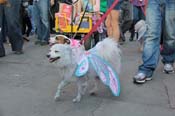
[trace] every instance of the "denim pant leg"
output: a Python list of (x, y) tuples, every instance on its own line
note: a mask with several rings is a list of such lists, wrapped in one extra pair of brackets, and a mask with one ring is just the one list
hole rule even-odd
[(8, 0), (11, 5), (9, 6), (11, 7), (5, 6), (4, 7), (5, 13), (5, 17), (8, 29), (8, 36), (11, 44), (12, 50), (13, 51), (15, 51), (22, 50), (23, 44), (22, 32), (21, 31), (20, 16), (19, 12), (20, 10), (21, 0)]
[(161, 53), (162, 57), (163, 57), (162, 62), (165, 63), (174, 63), (175, 57), (175, 1), (173, 0), (166, 0), (165, 7), (165, 23), (164, 27), (165, 31), (165, 35), (163, 39), (163, 49)]
[(3, 12), (2, 19), (2, 29), (3, 27), (2, 34), (3, 42), (4, 42), (8, 41), (6, 40), (7, 32), (7, 25), (4, 13)]
[(35, 2), (33, 4), (33, 17), (36, 28), (36, 33), (38, 37), (36, 38), (39, 40), (41, 40), (42, 37), (40, 36), (42, 36), (41, 31), (41, 22), (40, 24), (41, 20), (40, 22), (41, 18), (40, 20), (39, 9), (38, 4), (39, 3)]
[(142, 58), (143, 62), (143, 64), (139, 66), (139, 72), (141, 72), (145, 74), (149, 77), (152, 76), (153, 72), (155, 69), (157, 65), (159, 60), (160, 52), (159, 46), (161, 30), (162, 26), (161, 24), (162, 20), (162, 17), (160, 9), (160, 4), (157, 3), (157, 0), (150, 0), (148, 4), (147, 10), (146, 13), (147, 13), (146, 16), (147, 32), (145, 36), (144, 47)]
[(139, 21), (140, 20), (145, 20), (145, 17), (144, 12), (143, 12), (141, 7), (137, 6), (133, 6), (134, 18), (135, 23)]
[(6, 55), (5, 54), (5, 50), (3, 44), (3, 39), (4, 39), (2, 34), (3, 30), (3, 7), (4, 6), (0, 5), (0, 56)]
[(35, 3), (34, 4), (34, 12), (36, 25), (37, 31), (38, 39), (42, 41), (48, 41), (50, 32), (49, 23), (49, 8), (50, 4), (49, 0), (40, 0), (39, 2)]

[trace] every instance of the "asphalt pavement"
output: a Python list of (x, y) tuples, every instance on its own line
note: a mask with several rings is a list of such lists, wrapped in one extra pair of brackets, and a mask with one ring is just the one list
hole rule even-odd
[(128, 40), (121, 46), (122, 52), (122, 70), (120, 75), (119, 75), (121, 83), (121, 94), (119, 97), (115, 97), (111, 94), (110, 90), (101, 84), (96, 96), (90, 96), (88, 93), (85, 95), (80, 103), (73, 103), (72, 100), (76, 94), (76, 87), (75, 83), (72, 83), (64, 89), (61, 97), (60, 101), (54, 102), (54, 96), (58, 83), (62, 80), (59, 78), (58, 69), (55, 65), (49, 63), (46, 57), (47, 51), (48, 53), (49, 46), (42, 46), (34, 45), (34, 38), (31, 38), (31, 42), (25, 42), (24, 47), (24, 55), (16, 55), (11, 52), (10, 44), (5, 44), (6, 52), (6, 57), (0, 58), (0, 116), (175, 116), (175, 74), (170, 74), (168, 75), (163, 73), (163, 66), (161, 62), (159, 64), (153, 76), (153, 80), (142, 85), (133, 84), (132, 78), (136, 72), (138, 67), (141, 62), (141, 52), (138, 51), (138, 45), (137, 41), (129, 42)]

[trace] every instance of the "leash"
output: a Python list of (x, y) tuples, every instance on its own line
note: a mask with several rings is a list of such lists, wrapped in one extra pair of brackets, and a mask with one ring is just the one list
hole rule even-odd
[(92, 28), (89, 33), (85, 35), (83, 39), (81, 39), (80, 44), (81, 44), (87, 40), (90, 36), (97, 28), (105, 19), (107, 16), (116, 5), (118, 4), (119, 0), (115, 0), (111, 6), (107, 11), (100, 19), (99, 21), (98, 19), (98, 21)]

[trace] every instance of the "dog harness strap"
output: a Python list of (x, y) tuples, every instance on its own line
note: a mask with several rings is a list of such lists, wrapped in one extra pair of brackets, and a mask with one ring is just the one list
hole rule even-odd
[(115, 0), (111, 6), (107, 11), (100, 19), (92, 28), (88, 34), (84, 36), (84, 37), (80, 42), (81, 44), (89, 38), (90, 36), (97, 28), (105, 19), (107, 16), (116, 5), (118, 4), (119, 0)]

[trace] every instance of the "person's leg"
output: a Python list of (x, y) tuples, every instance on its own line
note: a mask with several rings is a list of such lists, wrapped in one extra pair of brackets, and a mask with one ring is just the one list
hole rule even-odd
[(25, 35), (26, 33), (26, 23), (27, 23), (25, 19), (25, 17), (21, 17), (22, 30), (22, 35)]
[(175, 4), (174, 6), (175, 2), (175, 1), (171, 0), (167, 1), (165, 8), (165, 25), (164, 25), (165, 27), (163, 28), (167, 29), (165, 31), (166, 36), (165, 34), (163, 44), (163, 49), (161, 53), (161, 54), (163, 57), (162, 61), (164, 62), (162, 63), (174, 63), (175, 57)]
[(35, 44), (40, 44), (40, 42), (42, 39), (42, 28), (41, 24), (42, 26), (41, 22), (41, 18), (39, 14), (40, 14), (40, 10), (39, 7), (38, 2), (34, 2), (33, 5), (33, 10), (32, 14), (34, 22), (34, 23), (36, 27), (37, 41), (36, 40)]
[(172, 0), (166, 1), (165, 6), (165, 16), (164, 31), (165, 29), (164, 33), (163, 50), (162, 48), (161, 54), (163, 58), (162, 61), (164, 64), (164, 70), (166, 73), (173, 72), (174, 72), (173, 65), (173, 64), (175, 60), (175, 4), (174, 6), (175, 2), (175, 1)]
[(119, 10), (112, 10), (111, 13), (111, 19), (112, 33), (112, 37), (118, 42), (120, 37), (120, 33), (119, 24)]
[[(135, 81), (138, 83), (143, 83), (145, 82), (147, 77), (151, 77), (157, 65), (159, 60), (160, 50), (160, 39), (162, 24), (161, 26), (162, 19), (162, 15), (160, 9), (160, 3), (156, 0), (152, 0), (148, 2), (148, 5), (146, 13), (147, 13), (146, 21), (147, 27), (148, 28), (145, 37), (144, 46), (142, 58), (143, 62), (143, 64), (139, 66), (139, 69), (137, 74), (134, 78), (134, 82)], [(139, 75), (139, 74), (143, 74), (144, 75)]]
[(139, 19), (139, 7), (137, 6), (133, 6), (133, 15), (134, 23), (136, 24)]
[(7, 38), (6, 40), (7, 34), (7, 25), (4, 13), (2, 15), (2, 28), (3, 28), (2, 32), (2, 36), (3, 42), (7, 42)]
[[(121, 2), (119, 2), (109, 14), (107, 17), (106, 22), (107, 31), (108, 37), (110, 37), (114, 39), (118, 42), (120, 37), (119, 21), (119, 11)], [(107, 0), (108, 9), (109, 8), (110, 8), (114, 1), (115, 0)]]
[(32, 30), (32, 26), (31, 21), (29, 17), (26, 17), (26, 22), (27, 20), (26, 26), (27, 24), (27, 29), (26, 34), (28, 38)]
[(48, 0), (41, 0), (38, 2), (38, 6), (40, 11), (39, 14), (40, 12), (41, 24), (41, 40), (44, 41), (48, 42), (48, 41), (50, 34), (49, 19), (49, 11), (50, 1)]
[(107, 17), (105, 22), (107, 30), (107, 33), (108, 37), (112, 37), (112, 30), (111, 21), (112, 17), (110, 12)]
[(5, 50), (3, 44), (3, 38), (2, 33), (4, 28), (3, 27), (3, 15), (2, 17), (3, 13), (3, 7), (4, 6), (0, 5), (0, 57), (6, 56), (5, 55)]
[(34, 18), (34, 12), (35, 12), (33, 8), (33, 5), (30, 5), (30, 11), (31, 9), (30, 13), (31, 11), (31, 17), (30, 18), (32, 26), (32, 34), (35, 34), (36, 32), (36, 26)]
[(20, 20), (20, 13), (19, 15), (21, 0), (15, 1), (17, 0), (9, 0), (10, 6), (9, 8), (9, 6), (5, 6), (5, 17), (7, 22), (8, 32), (8, 37), (9, 37), (12, 49), (12, 51), (20, 51), (21, 53), (23, 46), (23, 41), (21, 29)]
[(139, 10), (138, 14), (139, 20), (145, 20), (144, 7), (145, 6), (141, 6), (140, 8), (139, 6)]
[(130, 29), (130, 34), (131, 32), (130, 39), (128, 40), (133, 41), (134, 40), (135, 32), (135, 31), (134, 27), (137, 22), (139, 19), (139, 7), (135, 6), (133, 6), (133, 21), (132, 25)]

